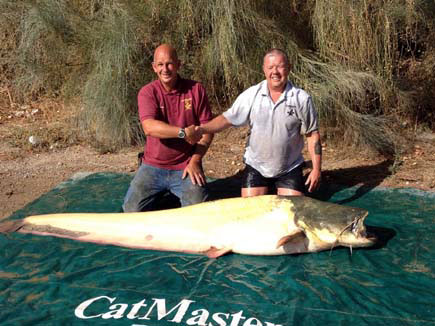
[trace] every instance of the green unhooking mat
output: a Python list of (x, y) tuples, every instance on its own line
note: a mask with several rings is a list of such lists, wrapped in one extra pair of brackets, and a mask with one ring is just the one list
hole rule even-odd
[[(283, 256), (248, 256), (232, 254), (216, 259), (210, 259), (205, 256), (129, 249), (57, 238), (14, 233), (0, 236), (0, 325), (166, 325), (247, 326), (338, 325), (435, 325), (434, 238), (435, 194), (413, 190), (400, 190), (344, 188), (328, 186), (321, 190), (317, 196), (324, 200), (367, 209), (369, 213), (366, 223), (380, 236), (380, 243), (375, 248), (355, 249), (352, 255), (346, 247), (318, 253)], [(85, 177), (69, 180), (9, 217), (15, 219), (38, 214), (68, 212), (119, 212), (131, 176), (122, 174), (93, 174)], [(211, 181), (212, 199), (236, 196), (240, 187), (234, 179)]]

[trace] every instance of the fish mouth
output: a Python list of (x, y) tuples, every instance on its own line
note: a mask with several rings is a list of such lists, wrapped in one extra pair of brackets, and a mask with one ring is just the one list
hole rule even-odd
[(338, 243), (343, 246), (352, 246), (365, 247), (374, 245), (378, 240), (376, 235), (372, 233), (367, 231), (364, 221), (368, 214), (368, 212), (364, 212), (364, 213), (356, 217), (353, 222), (346, 226), (340, 233), (337, 238)]
[(378, 238), (375, 234), (371, 232), (365, 231), (365, 238), (370, 242), (373, 244), (377, 243), (378, 242)]
[(351, 228), (352, 233), (354, 234), (357, 239), (363, 239), (373, 243), (374, 242), (376, 242), (377, 238), (375, 234), (367, 230), (366, 226), (364, 224), (364, 220), (368, 213), (363, 216), (359, 217), (357, 220), (352, 223)]

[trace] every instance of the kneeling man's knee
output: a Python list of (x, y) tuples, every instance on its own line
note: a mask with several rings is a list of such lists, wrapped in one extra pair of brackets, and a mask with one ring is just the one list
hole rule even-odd
[(183, 206), (187, 206), (197, 204), (206, 201), (208, 197), (208, 192), (206, 186), (200, 186), (192, 184), (188, 187), (184, 188), (181, 199), (181, 205)]

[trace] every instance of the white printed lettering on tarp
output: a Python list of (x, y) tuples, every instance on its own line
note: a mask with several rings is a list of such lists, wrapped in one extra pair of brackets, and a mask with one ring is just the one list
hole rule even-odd
[[(243, 310), (236, 313), (230, 313), (218, 312), (210, 314), (209, 310), (203, 309), (192, 310), (187, 316), (191, 304), (196, 301), (184, 299), (167, 312), (166, 306), (166, 299), (159, 299), (155, 298), (151, 299), (152, 303), (147, 310), (145, 309), (148, 305), (145, 299), (133, 304), (123, 303), (115, 303), (117, 297), (99, 296), (84, 301), (77, 306), (75, 310), (75, 317), (82, 319), (90, 319), (94, 318), (109, 319), (119, 319), (126, 318), (131, 320), (135, 319), (140, 320), (151, 320), (153, 315), (153, 311), (156, 311), (158, 321), (164, 319), (169, 322), (180, 323), (187, 325), (210, 326), (283, 326), (269, 322), (263, 322), (256, 318), (252, 317), (248, 318), (243, 315)], [(107, 310), (94, 315), (86, 313), (86, 310), (97, 301), (107, 301)]]

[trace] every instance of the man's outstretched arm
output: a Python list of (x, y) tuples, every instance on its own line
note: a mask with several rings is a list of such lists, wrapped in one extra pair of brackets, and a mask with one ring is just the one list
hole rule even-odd
[(196, 132), (202, 135), (203, 134), (213, 134), (219, 132), (228, 128), (232, 126), (232, 124), (221, 114), (205, 124), (202, 125), (195, 128), (195, 132)]

